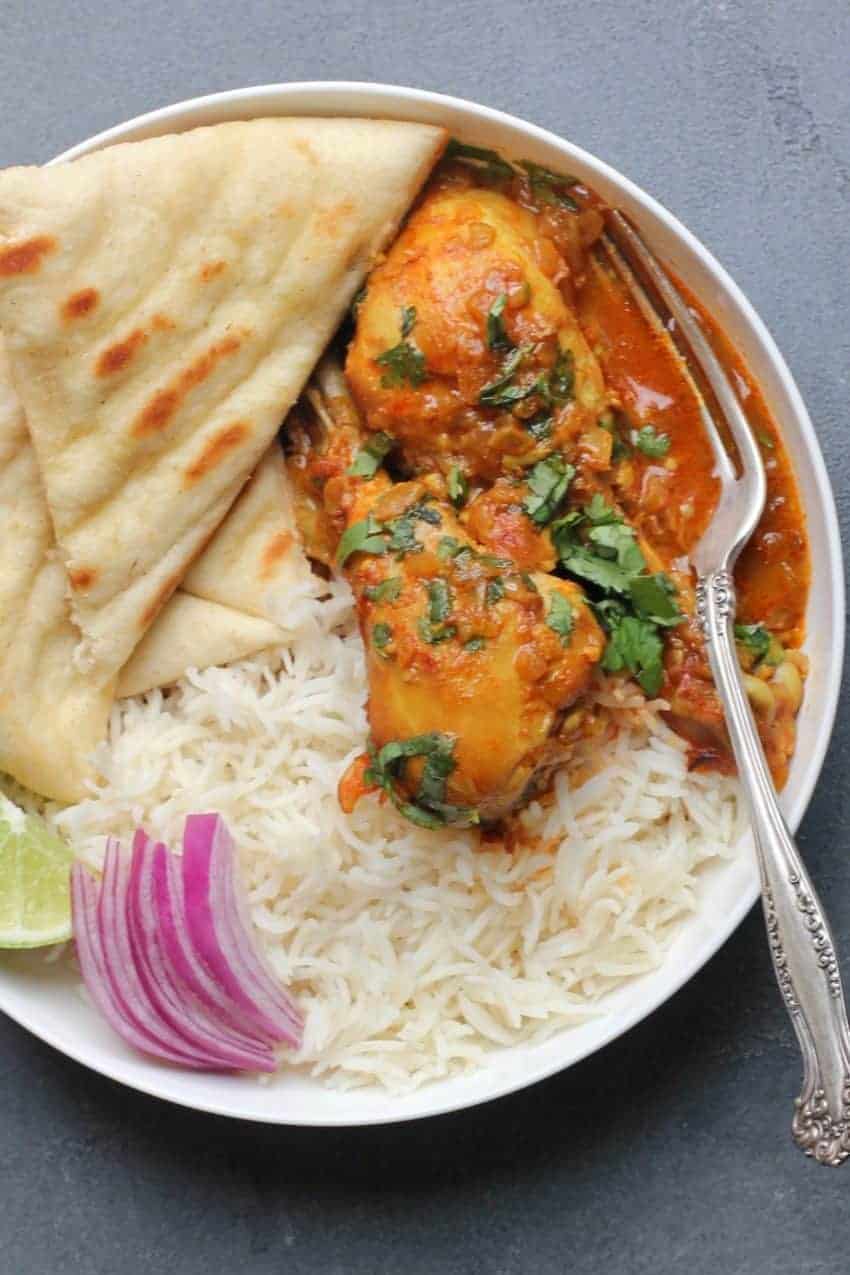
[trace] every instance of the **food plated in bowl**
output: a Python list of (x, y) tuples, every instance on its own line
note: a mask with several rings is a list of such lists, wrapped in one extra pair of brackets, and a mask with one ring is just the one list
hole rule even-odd
[[(494, 1093), (565, 1064), (653, 1004), (652, 978), (675, 932), (696, 934), (715, 904), (737, 916), (755, 896), (734, 779), (718, 772), (726, 757), (697, 643), (689, 642), (687, 549), (706, 514), (710, 481), (684, 403), (635, 322), (624, 340), (627, 306), (607, 294), (592, 247), (598, 197), (626, 206), (652, 236), (657, 213), (586, 156), (486, 112), (410, 93), (393, 112), (371, 91), (314, 98), (282, 89), (277, 113), (376, 114), (445, 123), (463, 144), (438, 171), (404, 229), (370, 277), (353, 326), (340, 335), (347, 379), (327, 355), (285, 432), (289, 485), (303, 542), (327, 571), (286, 583), (284, 651), (190, 674), (173, 690), (122, 700), (113, 711), (111, 741), (101, 753), (97, 795), (55, 815), (73, 845), (95, 862), (105, 835), (126, 835), (137, 821), (172, 839), (187, 814), (214, 806), (225, 816), (239, 846), (256, 920), (275, 964), (307, 1012), (302, 1067), (357, 1088), (343, 1100), (288, 1069), (266, 1091), (247, 1079), (192, 1077), (192, 1101), (282, 1120), (401, 1118)], [(800, 638), (806, 552), (790, 486), (769, 536), (790, 533), (800, 561), (780, 617), (757, 592), (743, 649), (766, 705), (763, 719), (778, 778), (789, 755), (797, 695), (802, 659), (779, 657)], [(720, 279), (682, 233), (656, 245), (740, 347), (775, 409), (787, 410), (751, 329), (751, 349), (706, 283)], [(830, 524), (806, 497), (817, 484), (817, 463), (784, 427), (815, 541), (813, 599), (823, 606), (832, 583), (819, 576), (817, 551)], [(141, 1084), (175, 1096), (188, 1081), (119, 1054)], [(827, 667), (813, 649), (808, 695), (831, 715)], [(775, 480), (788, 483), (782, 444), (763, 421)], [(227, 108), (254, 116), (272, 110), (260, 92)], [(203, 116), (153, 123), (155, 131), (216, 120), (215, 101)], [(729, 869), (699, 873), (700, 862), (737, 853)], [(793, 762), (787, 791), (803, 795), (809, 780)], [(674, 984), (688, 960), (664, 971), (656, 987)], [(342, 573), (353, 584), (365, 651)], [(702, 947), (706, 953), (728, 927), (725, 917)], [(363, 710), (367, 669), (372, 755)], [(763, 562), (752, 576), (777, 593)], [(382, 1100), (375, 1081), (403, 1094)]]

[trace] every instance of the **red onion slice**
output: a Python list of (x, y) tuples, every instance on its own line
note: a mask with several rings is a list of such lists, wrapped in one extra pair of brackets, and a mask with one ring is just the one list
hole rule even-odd
[(300, 1044), (303, 1019), (295, 1004), (262, 963), (238, 904), (233, 871), (234, 854), (232, 840), (221, 818), (215, 814), (187, 816), (184, 830), (182, 871), (186, 914), (190, 937), (196, 953), (230, 996), (263, 1033), (296, 1045)]
[(149, 1051), (156, 1053), (161, 1046), (181, 1055), (184, 1064), (198, 1068), (214, 1068), (221, 1065), (215, 1056), (193, 1048), (163, 1020), (149, 1000), (135, 961), (130, 941), (127, 919), (127, 892), (130, 862), (117, 841), (110, 839), (107, 844), (98, 910), (98, 922), (105, 968), (114, 998), (128, 1021), (149, 1040)]
[(282, 1042), (301, 1046), (303, 1018), (285, 990), (279, 986), (254, 946), (247, 912), (240, 911), (233, 843), (219, 816), (194, 816), (187, 819), (182, 875), (175, 857), (161, 844), (154, 844), (140, 828), (135, 835), (131, 857), (123, 854), (117, 840), (108, 839), (100, 886), (81, 864), (74, 864), (71, 881), (73, 921), (81, 972), (93, 1001), (120, 1037), (138, 1050), (192, 1069), (274, 1071), (278, 1065), (273, 1047)]
[(98, 906), (98, 884), (82, 863), (72, 865), (71, 878), (72, 915), (77, 954), (84, 982), (93, 1002), (116, 1033), (128, 1044), (145, 1053), (154, 1053), (163, 1060), (190, 1066), (182, 1053), (173, 1052), (161, 1044), (153, 1045), (147, 1035), (136, 1028), (113, 997), (100, 942), (100, 933), (97, 916)]
[(242, 1070), (274, 1071), (277, 1067), (274, 1056), (269, 1046), (237, 1039), (224, 1027), (209, 1016), (205, 1009), (176, 977), (161, 947), (159, 922), (155, 911), (151, 881), (151, 867), (155, 854), (168, 854), (164, 845), (155, 845), (140, 829), (135, 835), (129, 873), (127, 903), (128, 932), (134, 961), (142, 984), (154, 1011), (191, 1048), (216, 1058), (219, 1066)]

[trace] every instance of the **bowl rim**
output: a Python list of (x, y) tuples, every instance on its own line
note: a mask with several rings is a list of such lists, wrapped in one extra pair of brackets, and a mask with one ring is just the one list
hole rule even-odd
[[(290, 81), (232, 89), (187, 99), (142, 114), (100, 132), (57, 155), (50, 163), (66, 162), (103, 147), (159, 132), (200, 126), (211, 112), (226, 118), (253, 118), (290, 111), (293, 115), (328, 114), (403, 117), (409, 105), (418, 116), (436, 120), (440, 112), (459, 113), (488, 127), (513, 129), (578, 161), (583, 167), (619, 189), (663, 226), (698, 262), (747, 324), (785, 392), (799, 428), (820, 502), (827, 543), (829, 583), (834, 604), (829, 667), (824, 670), (818, 732), (799, 785), (786, 809), (789, 824), (796, 830), (811, 799), (828, 748), (838, 706), (845, 640), (843, 559), (836, 504), (813, 425), (795, 381), (773, 337), (741, 289), (700, 240), (662, 204), (619, 171), (575, 143), (511, 114), (462, 98), (417, 88), (364, 81)], [(204, 1112), (266, 1123), (320, 1127), (339, 1127), (391, 1123), (451, 1112), (504, 1096), (575, 1065), (649, 1016), (689, 981), (729, 938), (760, 895), (754, 868), (746, 889), (712, 932), (710, 941), (675, 970), (659, 990), (613, 1021), (611, 1029), (561, 1061), (555, 1059), (517, 1074), (497, 1075), (483, 1095), (453, 1100), (438, 1097), (446, 1082), (437, 1080), (425, 1088), (435, 1099), (416, 1112), (393, 1111), (394, 1096), (387, 1094), (388, 1113), (366, 1119), (336, 1114), (326, 1119), (303, 1119), (288, 1109), (246, 1112), (236, 1103), (203, 1100), (191, 1095), (191, 1075), (185, 1094), (180, 1089), (188, 1078), (181, 1072), (177, 1086), (170, 1084), (171, 1071), (154, 1069), (151, 1077), (128, 1076), (126, 1064), (103, 1057), (96, 1046), (74, 1047), (27, 1005), (8, 1007), (5, 989), (0, 985), (0, 1008), (26, 1029), (67, 1056), (97, 1072), (141, 1092)], [(310, 98), (324, 104), (307, 110), (291, 103), (297, 98)], [(251, 112), (252, 105), (263, 103), (264, 109)], [(278, 109), (268, 110), (271, 98)]]

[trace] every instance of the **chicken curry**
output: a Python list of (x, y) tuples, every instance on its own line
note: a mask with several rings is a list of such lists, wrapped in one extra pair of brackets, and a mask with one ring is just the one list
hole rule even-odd
[[(728, 741), (697, 623), (689, 553), (709, 522), (718, 494), (711, 453), (691, 386), (676, 359), (592, 248), (604, 225), (602, 201), (588, 188), (530, 162), (511, 165), (494, 152), (453, 143), (389, 253), (373, 270), (355, 306), (344, 366), (327, 358), (288, 422), (288, 457), (305, 544), (314, 561), (345, 572), (354, 593), (368, 663), (370, 750), (343, 777), (339, 798), (347, 810), (368, 790), (382, 789), (408, 818), (425, 827), (498, 822), (542, 789), (557, 766), (594, 725), (593, 691), (602, 677), (631, 678), (688, 742), (691, 767), (732, 769)], [(769, 493), (765, 515), (737, 570), (740, 614), (736, 634), (746, 685), (775, 782), (785, 782), (807, 665), (800, 651), (808, 582), (808, 550), (803, 516), (784, 446), (755, 383), (719, 328), (694, 305), (710, 339), (728, 367), (764, 453)]]

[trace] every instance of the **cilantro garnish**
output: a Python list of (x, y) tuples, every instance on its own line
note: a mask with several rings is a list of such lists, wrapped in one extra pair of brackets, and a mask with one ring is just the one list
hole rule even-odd
[[(365, 780), (382, 788), (390, 797), (402, 815), (419, 826), (432, 829), (451, 823), (465, 825), (476, 824), (481, 820), (475, 808), (452, 805), (445, 802), (447, 780), (456, 766), (454, 755), (455, 741), (452, 736), (439, 732), (432, 732), (403, 740), (391, 741), (378, 750), (370, 747), (371, 763), (365, 774)], [(415, 801), (409, 801), (398, 791), (397, 782), (402, 779), (408, 760), (421, 757), (425, 759)]]
[(629, 454), (629, 447), (622, 437), (616, 417), (613, 412), (606, 412), (598, 418), (597, 425), (611, 435), (613, 440), (611, 457), (613, 461), (618, 461)]
[(637, 575), (629, 581), (630, 598), (638, 615), (661, 627), (672, 627), (678, 625), (684, 618), (677, 605), (675, 588), (671, 580), (663, 572), (650, 575)]
[(503, 291), (491, 305), (487, 317), (487, 342), (490, 349), (499, 352), (507, 352), (513, 348), (513, 344), (506, 331), (502, 317), (507, 303), (507, 294)]
[(466, 477), (456, 464), (452, 464), (447, 479), (447, 488), (450, 499), (456, 508), (460, 508), (465, 504), (468, 497), (469, 487)]
[(342, 535), (337, 550), (337, 562), (342, 567), (350, 556), (356, 552), (364, 552), (382, 556), (387, 550), (382, 525), (370, 514), (367, 518), (349, 526)]
[(560, 638), (563, 646), (568, 646), (574, 625), (574, 614), (572, 605), (566, 597), (560, 592), (553, 592), (550, 596), (550, 603), (545, 622)]
[(436, 644), (450, 639), (456, 636), (457, 630), (455, 625), (445, 623), (452, 611), (453, 602), (451, 590), (447, 581), (441, 577), (428, 582), (426, 586), (428, 597), (428, 615), (419, 618), (417, 626), (421, 638), (428, 644)]
[(519, 387), (511, 384), (513, 378), (520, 366), (523, 359), (530, 351), (530, 345), (523, 345), (513, 349), (507, 356), (503, 363), (498, 376), (484, 386), (479, 393), (479, 404), (494, 407), (509, 406), (529, 396), (533, 387)]
[(489, 580), (485, 589), (485, 603), (489, 606), (493, 605), (502, 599), (505, 595), (505, 587), (504, 582), (500, 575)]
[(539, 202), (547, 204), (558, 204), (572, 211), (579, 211), (579, 203), (562, 188), (578, 185), (578, 179), (571, 176), (557, 174), (543, 166), (531, 161), (523, 160), (520, 165), (528, 175), (533, 196)]
[(670, 435), (663, 433), (658, 434), (652, 425), (648, 425), (641, 428), (635, 435), (635, 446), (647, 456), (653, 458), (660, 458), (666, 456), (670, 449), (671, 443)]
[(406, 380), (416, 389), (426, 378), (427, 373), (425, 357), (417, 347), (407, 340), (416, 323), (416, 309), (412, 305), (401, 308), (400, 317), (401, 340), (398, 344), (376, 356), (375, 362), (386, 369), (381, 378), (381, 385), (385, 388), (399, 388)]
[(469, 652), (476, 652), (485, 648), (486, 644), (486, 638), (480, 635), (476, 635), (466, 640), (463, 645), (463, 649)]
[(403, 587), (403, 582), (400, 576), (393, 576), (385, 579), (377, 585), (365, 587), (364, 594), (368, 600), (378, 603), (391, 603), (398, 599)]
[(523, 509), (532, 521), (539, 526), (543, 526), (552, 521), (575, 473), (574, 467), (566, 462), (562, 456), (554, 454), (549, 457), (536, 463), (529, 472), (527, 482), (530, 493), (523, 503)]
[(779, 641), (761, 624), (735, 624), (734, 631), (736, 641), (754, 654), (756, 664), (763, 662), (769, 665), (777, 665), (781, 663), (784, 657), (784, 649)]
[(505, 160), (494, 150), (463, 143), (452, 137), (447, 145), (444, 158), (457, 160), (472, 165), (486, 178), (497, 181), (506, 181), (512, 179), (515, 173), (513, 166)]
[(372, 633), (372, 642), (375, 648), (381, 651), (392, 641), (392, 630), (389, 624), (383, 622), (379, 622), (373, 626)]
[(654, 698), (659, 692), (663, 682), (663, 667), (662, 663), (663, 645), (656, 626), (650, 621), (626, 614), (621, 610), (619, 614), (608, 612), (609, 636), (602, 662), (603, 669), (612, 672), (627, 670), (635, 677), (647, 695)]
[(382, 431), (374, 434), (361, 446), (353, 462), (346, 471), (348, 475), (369, 478), (373, 477), (393, 445), (393, 440), (389, 434)]

